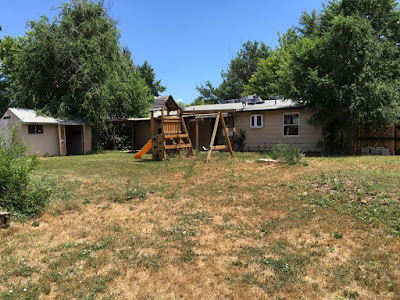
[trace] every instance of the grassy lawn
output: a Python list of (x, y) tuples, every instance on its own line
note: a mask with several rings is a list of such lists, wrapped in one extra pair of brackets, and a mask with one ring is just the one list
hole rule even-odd
[(47, 175), (57, 179), (59, 188), (58, 197), (43, 215), (36, 220), (23, 223), (13, 222), (8, 230), (0, 230), (0, 299), (286, 299), (400, 299), (400, 157), (363, 157), (307, 158), (308, 165), (289, 166), (251, 162), (262, 155), (254, 153), (238, 153), (233, 160), (226, 153), (213, 153), (212, 161), (206, 165), (204, 152), (192, 158), (175, 158), (166, 161), (134, 160), (132, 154), (115, 153), (84, 156), (44, 158), (33, 176)]

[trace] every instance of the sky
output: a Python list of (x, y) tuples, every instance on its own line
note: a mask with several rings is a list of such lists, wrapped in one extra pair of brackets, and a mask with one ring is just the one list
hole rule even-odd
[[(175, 100), (181, 100), (186, 103), (190, 103), (199, 95), (195, 87), (208, 81), (217, 87), (221, 82), (221, 71), (226, 70), (230, 61), (246, 41), (262, 41), (272, 48), (277, 47), (278, 32), (284, 33), (290, 27), (297, 24), (303, 10), (322, 9), (322, 0), (220, 0), (112, 0), (104, 0), (110, 15), (117, 21), (121, 36), (120, 43), (130, 49), (135, 64), (142, 64), (146, 59), (154, 69), (157, 77), (167, 89), (163, 94), (171, 94)], [(57, 10), (51, 9), (60, 5), (60, 0), (0, 0), (0, 37), (6, 35), (15, 36), (24, 35), (27, 20), (37, 20), (42, 15), (52, 18), (58, 14)]]

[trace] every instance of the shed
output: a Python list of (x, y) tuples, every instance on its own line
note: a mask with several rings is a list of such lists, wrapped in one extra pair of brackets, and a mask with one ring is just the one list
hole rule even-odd
[(16, 124), (20, 124), (18, 131), (19, 136), (23, 141), (27, 147), (26, 155), (38, 154), (40, 156), (78, 155), (92, 152), (92, 142), (91, 125), (79, 119), (59, 119), (51, 117), (39, 115), (35, 110), (18, 108), (9, 108), (5, 113), (0, 120), (0, 129), (3, 134), (10, 135), (11, 130)]

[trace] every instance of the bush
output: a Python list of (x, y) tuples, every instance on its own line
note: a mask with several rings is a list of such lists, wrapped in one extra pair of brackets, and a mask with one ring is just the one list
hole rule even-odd
[(17, 131), (19, 126), (15, 126), (11, 131), (11, 136), (7, 138), (0, 131), (0, 208), (13, 212), (18, 216), (27, 217), (31, 217), (38, 213), (41, 209), (47, 205), (50, 197), (53, 193), (55, 185), (54, 181), (44, 177), (38, 182), (34, 182), (29, 175), (39, 162), (36, 156), (29, 158), (24, 155), (26, 147), (18, 138)]
[(246, 133), (247, 132), (241, 129), (239, 134), (234, 136), (234, 143), (236, 146), (238, 151), (243, 152), (245, 147)]
[(284, 164), (291, 165), (299, 164), (301, 161), (303, 157), (301, 150), (297, 147), (293, 145), (284, 144), (280, 143), (280, 144), (275, 145), (271, 150), (270, 154), (271, 158), (281, 160)]

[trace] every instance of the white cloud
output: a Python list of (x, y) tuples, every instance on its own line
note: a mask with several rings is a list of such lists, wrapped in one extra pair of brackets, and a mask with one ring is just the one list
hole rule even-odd
[(179, 99), (175, 102), (179, 103), (183, 103), (184, 102), (183, 99)]

